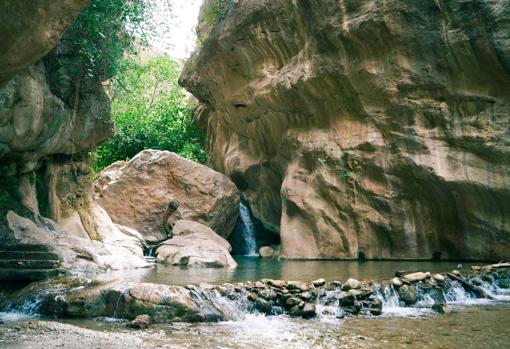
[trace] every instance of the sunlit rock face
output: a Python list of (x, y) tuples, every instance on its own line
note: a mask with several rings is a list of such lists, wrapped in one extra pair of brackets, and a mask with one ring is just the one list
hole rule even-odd
[[(236, 187), (228, 177), (205, 166), (191, 161), (171, 152), (147, 149), (139, 153), (128, 162), (118, 161), (103, 170), (94, 183), (96, 202), (106, 210), (114, 222), (137, 229), (147, 241), (153, 243), (160, 242), (168, 238), (163, 225), (169, 222), (173, 224), (182, 219), (199, 222), (210, 228), (221, 237), (228, 238), (233, 230), (238, 216), (239, 202), (239, 193)], [(169, 202), (177, 202), (177, 208), (168, 211)]]
[(202, 102), (196, 110), (196, 121), (207, 133), (210, 164), (235, 182), (248, 200), (255, 215), (268, 228), (281, 233), (282, 255), (291, 258), (357, 258), (361, 253), (368, 258), (405, 258), (490, 259), (510, 258), (510, 21), (510, 4), (507, 0), (461, 1), (291, 0), (274, 1), (245, 0), (232, 5), (225, 18), (217, 22), (187, 65), (180, 82)]

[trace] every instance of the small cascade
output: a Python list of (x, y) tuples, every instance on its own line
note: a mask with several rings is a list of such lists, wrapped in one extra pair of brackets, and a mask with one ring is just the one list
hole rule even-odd
[[(348, 283), (330, 282), (320, 279), (313, 282), (286, 281), (266, 279), (254, 282), (250, 281), (234, 284), (227, 283), (220, 285), (206, 284), (182, 286), (168, 286), (151, 284), (139, 285), (128, 283), (113, 287), (110, 291), (90, 292), (108, 300), (106, 308), (102, 315), (114, 318), (126, 316), (129, 309), (126, 305), (135, 287), (135, 294), (143, 296), (154, 292), (167, 295), (161, 298), (161, 305), (170, 304), (174, 301), (189, 304), (188, 314), (195, 322), (198, 316), (203, 321), (244, 321), (261, 316), (280, 315), (294, 317), (298, 316), (308, 319), (316, 318), (320, 321), (333, 322), (353, 316), (379, 316), (414, 317), (449, 311), (448, 307), (484, 304), (510, 301), (510, 270), (497, 272), (462, 275), (462, 279), (483, 289), (490, 298), (480, 298), (480, 293), (474, 292), (457, 279), (447, 278), (428, 279), (423, 281), (408, 282), (399, 284), (394, 282), (373, 282), (360, 284), (355, 288)], [(56, 315), (73, 308), (67, 305), (67, 293), (80, 292), (87, 287), (104, 287), (89, 281), (87, 284), (69, 289), (58, 283), (52, 287), (45, 287), (33, 293), (14, 300), (10, 306), (0, 310), (0, 318), (18, 318), (24, 315), (33, 316), (37, 314)], [(167, 311), (148, 301), (147, 311)]]
[(229, 240), (233, 249), (233, 254), (251, 257), (255, 257), (258, 256), (257, 250), (256, 229), (255, 223), (253, 221), (249, 207), (241, 201), (239, 211), (239, 219), (236, 224), (234, 232)]
[(144, 258), (146, 262), (152, 265), (155, 265), (156, 263), (155, 251), (157, 247), (158, 246), (148, 246), (144, 251)]
[(258, 256), (255, 232), (255, 226), (252, 220), (249, 208), (241, 202), (240, 205), (240, 217), (242, 224), (242, 229), (245, 245), (245, 256)]

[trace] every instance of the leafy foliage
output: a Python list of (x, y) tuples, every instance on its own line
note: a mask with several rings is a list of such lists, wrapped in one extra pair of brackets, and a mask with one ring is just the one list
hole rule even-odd
[(212, 25), (215, 23), (224, 19), (229, 9), (232, 4), (235, 4), (239, 1), (235, 0), (210, 0), (206, 5), (203, 11), (202, 20), (208, 25)]
[(85, 74), (100, 77), (102, 80), (114, 76), (128, 68), (129, 61), (126, 57), (126, 52), (133, 50), (136, 43), (143, 45), (147, 43), (147, 36), (153, 35), (153, 30), (150, 26), (151, 8), (151, 2), (143, 0), (91, 0), (89, 7), (80, 14), (65, 36), (65, 42), (74, 50), (78, 51), (81, 59), (76, 61), (77, 66), (73, 69), (76, 76)]
[(117, 127), (117, 132), (109, 141), (98, 148), (95, 154), (96, 160), (93, 170), (98, 171), (116, 161), (129, 159), (144, 149), (156, 149), (173, 151), (186, 158), (203, 163), (206, 159), (206, 154), (203, 148), (203, 136), (191, 122), (193, 105), (177, 82), (179, 74), (179, 67), (177, 63), (165, 57), (159, 57), (135, 65), (117, 77), (113, 87), (113, 94), (112, 115)]

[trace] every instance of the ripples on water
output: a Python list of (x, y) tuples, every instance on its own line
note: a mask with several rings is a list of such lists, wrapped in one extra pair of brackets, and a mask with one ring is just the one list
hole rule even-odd
[[(383, 315), (379, 317), (370, 317), (338, 319), (335, 314), (321, 312), (321, 304), (317, 303), (318, 317), (312, 321), (280, 315), (268, 317), (255, 313), (249, 313), (240, 305), (221, 297), (215, 302), (224, 309), (230, 307), (236, 321), (200, 324), (176, 323), (165, 325), (156, 325), (146, 331), (136, 332), (125, 329), (125, 323), (115, 319), (83, 320), (64, 321), (73, 326), (62, 335), (64, 348), (66, 336), (78, 336), (77, 341), (87, 347), (87, 340), (94, 339), (91, 345), (97, 347), (122, 348), (126, 345), (108, 341), (108, 333), (124, 334), (129, 341), (132, 336), (144, 348), (166, 347), (183, 348), (352, 348), (510, 348), (510, 291), (498, 288), (495, 284), (484, 284), (484, 290), (497, 297), (498, 301), (478, 299), (466, 292), (459, 284), (452, 282), (445, 295), (445, 299), (453, 312), (439, 316), (429, 308), (435, 301), (426, 293), (417, 292), (418, 302), (414, 307), (404, 307), (392, 286), (381, 287), (376, 295), (383, 301)], [(214, 282), (253, 280), (264, 278), (277, 278), (309, 281), (321, 277), (331, 280), (344, 280), (351, 276), (360, 279), (381, 279), (393, 277), (395, 270), (424, 270), (436, 272), (452, 269), (458, 263), (404, 262), (367, 262), (363, 263), (339, 261), (288, 261), (280, 262), (249, 259), (239, 259), (240, 265), (238, 269), (227, 270), (223, 269), (193, 270), (170, 267), (161, 267), (145, 273), (121, 274), (106, 274), (106, 278), (119, 277), (124, 280), (176, 284), (187, 284), (201, 281)], [(48, 344), (47, 337), (35, 338), (30, 333), (22, 337), (32, 348), (43, 348), (53, 346), (54, 342)], [(0, 320), (19, 322), (35, 317), (19, 313), (0, 313)], [(92, 330), (94, 334), (81, 337), (79, 328)], [(23, 347), (23, 342), (14, 338), (15, 348)]]
[[(265, 278), (302, 281), (311, 281), (322, 277), (328, 281), (343, 280), (354, 278), (361, 280), (379, 280), (393, 277), (396, 270), (417, 270), (434, 272), (442, 272), (456, 268), (458, 262), (401, 261), (369, 261), (365, 262), (351, 261), (297, 261), (287, 260), (279, 261), (275, 260), (245, 257), (236, 257), (238, 268), (197, 268), (191, 269), (174, 266), (157, 265), (154, 269), (112, 272), (99, 275), (95, 277), (101, 280), (121, 279), (127, 281), (180, 285), (208, 283), (240, 282), (250, 280), (260, 280)], [(474, 263), (463, 263), (465, 269)]]

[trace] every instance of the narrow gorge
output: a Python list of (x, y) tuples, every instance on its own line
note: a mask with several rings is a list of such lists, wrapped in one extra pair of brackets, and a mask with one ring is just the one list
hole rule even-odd
[[(135, 348), (431, 348), (505, 348), (510, 340), (510, 195), (510, 3), (506, 0), (118, 0), (0, 1), (0, 347)], [(181, 45), (195, 48), (188, 58), (174, 57), (168, 41), (177, 37)], [(195, 44), (187, 43), (179, 27), (187, 27)]]

